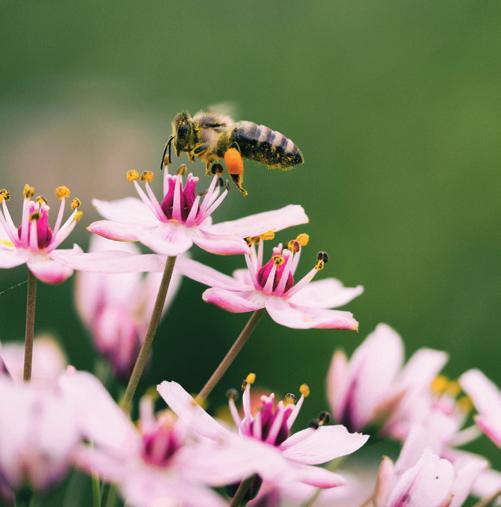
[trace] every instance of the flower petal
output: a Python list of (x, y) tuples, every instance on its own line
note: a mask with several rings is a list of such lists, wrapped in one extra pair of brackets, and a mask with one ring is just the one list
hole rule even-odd
[(57, 260), (52, 251), (49, 255), (33, 255), (28, 259), (27, 266), (34, 276), (43, 282), (49, 284), (56, 284), (64, 282), (67, 279), (73, 274), (73, 269), (69, 266)]
[(325, 426), (315, 429), (309, 428), (295, 433), (281, 444), (282, 454), (287, 458), (305, 464), (313, 465), (325, 463), (339, 457), (353, 453), (365, 444), (370, 436), (357, 433), (349, 433), (347, 429), (341, 425), (332, 425), (330, 426)]
[(92, 203), (100, 214), (106, 219), (114, 222), (118, 222), (126, 224), (132, 224), (150, 226), (154, 226), (158, 221), (154, 216), (151, 211), (140, 199), (133, 197), (129, 197), (112, 201), (106, 201), (93, 198)]
[(185, 276), (202, 284), (212, 287), (216, 287), (231, 290), (242, 290), (252, 288), (246, 286), (236, 279), (222, 273), (204, 264), (186, 257), (181, 257), (177, 259), (176, 268)]
[(203, 300), (208, 303), (214, 304), (227, 311), (234, 313), (244, 313), (258, 310), (264, 307), (264, 303), (263, 299), (259, 293), (250, 291), (246, 292), (233, 291), (217, 288), (209, 288), (202, 295)]
[(291, 477), (284, 476), (285, 481), (290, 480), (294, 480), (323, 489), (336, 487), (346, 485), (346, 480), (339, 475), (323, 468), (319, 467), (304, 465), (294, 465), (294, 474), (289, 474)]
[(157, 390), (161, 396), (173, 412), (181, 419), (187, 422), (196, 432), (205, 437), (215, 439), (225, 435), (229, 432), (224, 426), (219, 423), (200, 407), (189, 393), (179, 384), (173, 381), (164, 381), (157, 386)]
[(167, 223), (161, 223), (156, 227), (150, 228), (142, 230), (137, 233), (137, 237), (139, 241), (150, 248), (154, 251), (161, 254), (171, 256), (176, 256), (185, 252), (190, 249), (193, 243), (187, 228), (181, 224)]
[(346, 385), (345, 381), (348, 377), (349, 368), (348, 367), (348, 360), (346, 354), (341, 350), (336, 350), (332, 357), (326, 380), (326, 388), (327, 396), (334, 418), (340, 422), (342, 418), (342, 414), (340, 410), (343, 402), (343, 395)]
[(333, 308), (345, 305), (356, 297), (363, 293), (364, 289), (361, 285), (352, 288), (346, 287), (338, 280), (334, 278), (329, 278), (311, 282), (298, 292), (293, 295), (289, 300), (291, 303), (303, 306), (322, 308)]
[(194, 243), (200, 248), (210, 253), (221, 255), (248, 254), (249, 248), (246, 242), (241, 237), (226, 235), (214, 234), (211, 232), (212, 226), (208, 228), (195, 230), (194, 229), (192, 238)]
[(346, 312), (335, 310), (330, 310), (293, 305), (283, 298), (275, 297), (268, 297), (266, 300), (266, 309), (274, 321), (287, 327), (299, 329), (319, 328), (334, 329), (341, 329), (358, 330), (358, 323), (350, 312)]
[(106, 220), (102, 220), (91, 223), (86, 229), (93, 233), (108, 239), (118, 241), (137, 241), (138, 239), (137, 235), (140, 230), (139, 226), (134, 224), (134, 225), (118, 222)]
[(298, 205), (289, 205), (279, 209), (251, 215), (237, 220), (222, 222), (211, 227), (211, 232), (216, 234), (237, 235), (242, 238), (258, 236), (269, 231), (279, 231), (286, 228), (307, 223), (309, 220), (302, 206)]
[(16, 267), (25, 263), (26, 261), (26, 255), (22, 251), (15, 249), (0, 249), (0, 268), (7, 269), (11, 268)]
[(473, 486), (482, 471), (486, 469), (488, 464), (486, 460), (471, 460), (458, 468), (456, 472), (456, 477), (452, 489), (452, 501), (448, 507), (462, 507), (469, 496)]

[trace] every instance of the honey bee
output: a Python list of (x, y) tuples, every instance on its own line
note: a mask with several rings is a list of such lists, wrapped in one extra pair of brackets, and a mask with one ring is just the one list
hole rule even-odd
[(304, 162), (303, 155), (294, 142), (281, 133), (273, 130), (266, 126), (247, 121), (235, 121), (228, 115), (210, 111), (201, 111), (192, 117), (187, 112), (177, 113), (172, 122), (172, 135), (166, 145), (161, 163), (162, 167), (171, 161), (171, 148), (173, 144), (176, 155), (186, 152), (190, 160), (201, 159), (205, 164), (207, 174), (221, 169), (220, 163), (214, 164), (220, 160), (224, 160), (228, 171), (237, 188), (245, 197), (248, 193), (243, 186), (244, 174), (244, 166), (242, 157), (256, 161), (267, 166), (271, 169), (287, 170)]

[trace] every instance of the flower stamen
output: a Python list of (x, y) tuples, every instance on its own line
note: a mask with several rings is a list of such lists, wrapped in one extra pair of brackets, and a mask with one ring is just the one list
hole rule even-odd
[(55, 188), (55, 194), (58, 199), (65, 199), (70, 197), (71, 193), (70, 189), (66, 186), (62, 185)]
[(4, 189), (0, 189), (0, 203), (2, 203), (4, 201), (8, 201), (10, 198), (10, 193), (7, 189), (3, 188)]
[(154, 178), (154, 175), (153, 171), (143, 171), (140, 177), (141, 181), (144, 181), (150, 183), (152, 182)]
[(26, 199), (30, 199), (34, 196), (35, 192), (35, 188), (34, 187), (27, 184), (25, 184), (23, 190), (23, 195)]
[(136, 181), (140, 179), (140, 175), (138, 171), (135, 169), (131, 169), (126, 172), (126, 177), (128, 182), (132, 182)]

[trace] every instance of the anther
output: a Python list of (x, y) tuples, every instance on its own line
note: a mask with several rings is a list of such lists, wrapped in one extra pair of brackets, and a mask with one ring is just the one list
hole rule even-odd
[(135, 169), (131, 169), (126, 172), (126, 177), (128, 182), (131, 182), (136, 181), (140, 179), (140, 175), (138, 171)]
[(297, 400), (297, 396), (292, 393), (287, 393), (284, 398), (284, 400), (283, 400), (285, 405), (295, 404)]
[(296, 253), (300, 251), (301, 246), (298, 240), (290, 240), (287, 247), (289, 251)]
[(234, 401), (238, 400), (238, 392), (236, 389), (232, 388), (226, 392), (226, 398), (229, 399), (234, 400)]
[(243, 390), (245, 389), (247, 385), (251, 385), (255, 383), (256, 377), (255, 373), (252, 373), (252, 372), (247, 375), (242, 384), (241, 389)]
[(256, 238), (254, 237), (246, 237), (244, 239), (248, 246), (251, 246), (255, 244), (256, 242)]
[(10, 192), (6, 189), (0, 189), (0, 202), (7, 201), (10, 199)]
[(308, 427), (313, 429), (317, 430), (320, 426), (318, 419), (314, 419), (309, 422)]
[(276, 255), (274, 256), (273, 257), (273, 261), (276, 267), (283, 265), (285, 261), (284, 257), (280, 255)]
[(141, 180), (150, 183), (148, 182), (152, 182), (154, 178), (154, 174), (153, 171), (143, 171), (141, 174)]
[(83, 216), (83, 212), (82, 211), (78, 211), (75, 215), (74, 218), (75, 222), (79, 222)]
[(299, 390), (300, 394), (306, 398), (310, 395), (310, 389), (308, 385), (306, 384), (302, 384), (299, 388)]
[(325, 265), (328, 261), (328, 254), (323, 251), (319, 251), (317, 255), (317, 261), (314, 267), (318, 271), (324, 269)]
[(55, 194), (58, 199), (62, 199), (69, 198), (71, 194), (71, 193), (70, 189), (66, 186), (62, 185), (64, 186), (57, 186), (55, 190)]
[(34, 196), (35, 192), (35, 188), (34, 187), (27, 184), (25, 184), (23, 190), (23, 194), (25, 198), (30, 199)]
[(468, 414), (473, 408), (473, 404), (471, 400), (468, 396), (463, 396), (458, 399), (456, 403), (459, 408), (463, 413)]
[(326, 411), (322, 411), (318, 417), (318, 421), (320, 426), (328, 424), (330, 421), (330, 413)]
[(187, 168), (186, 164), (181, 164), (178, 168), (176, 174), (181, 176), (187, 173)]
[(300, 247), (306, 247), (309, 242), (310, 237), (309, 236), (307, 233), (301, 233), (296, 237), (296, 241), (302, 246)]
[(449, 381), (446, 376), (442, 375), (437, 375), (433, 380), (430, 387), (432, 392), (433, 393), (438, 395), (442, 394), (446, 391)]
[(223, 166), (221, 164), (217, 163), (215, 164), (213, 164), (211, 168), (211, 173), (214, 175), (219, 175), (223, 174), (224, 170)]
[(73, 210), (77, 209), (81, 206), (81, 202), (79, 198), (73, 198), (71, 202), (71, 209)]
[(32, 219), (30, 220), (38, 220), (40, 217), (40, 213), (36, 212), (32, 214), (30, 218)]
[(450, 381), (447, 386), (446, 393), (452, 397), (456, 397), (461, 391), (461, 387), (458, 381)]
[(275, 232), (271, 230), (260, 235), (259, 238), (260, 239), (264, 241), (273, 240), (275, 237)]
[(45, 197), (40, 195), (41, 196), (37, 196), (35, 200), (39, 205), (46, 204), (47, 204), (48, 201), (47, 200)]

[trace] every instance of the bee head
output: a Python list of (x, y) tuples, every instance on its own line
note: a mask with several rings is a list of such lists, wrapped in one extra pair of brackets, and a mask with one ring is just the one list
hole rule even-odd
[(194, 136), (195, 132), (193, 118), (187, 113), (183, 112), (176, 115), (172, 123), (173, 135), (175, 138), (175, 145), (176, 153), (178, 154), (182, 151), (190, 151), (193, 147), (195, 143), (194, 140)]

